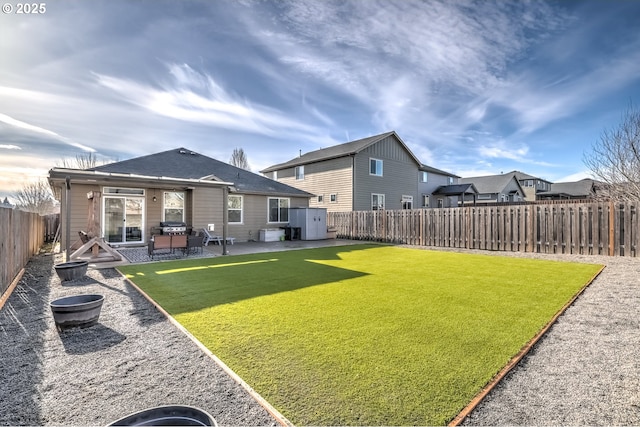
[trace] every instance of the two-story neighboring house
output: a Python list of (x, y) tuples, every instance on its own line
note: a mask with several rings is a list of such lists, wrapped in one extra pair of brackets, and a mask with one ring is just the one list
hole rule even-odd
[(507, 174), (493, 175), (464, 178), (459, 179), (459, 184), (473, 184), (477, 190), (476, 200), (477, 204), (490, 203), (520, 202), (525, 201), (523, 188), (512, 172)]
[(524, 196), (526, 201), (535, 201), (538, 199), (537, 194), (544, 192), (548, 192), (551, 188), (552, 184), (551, 182), (538, 177), (533, 176), (519, 171), (512, 171), (507, 174), (512, 174), (517, 179), (521, 186), (524, 192)]
[[(449, 207), (457, 205), (458, 194), (456, 186), (460, 177), (456, 175), (426, 165), (422, 165), (419, 170), (420, 175), (419, 182), (420, 204), (413, 207)], [(446, 193), (445, 188), (457, 193)]]
[(309, 206), (326, 208), (330, 212), (389, 209), (409, 209), (421, 207), (429, 200), (430, 189), (457, 178), (457, 176), (423, 165), (394, 131), (385, 133), (306, 153), (284, 163), (271, 166), (261, 171), (267, 177), (316, 195), (309, 201)]

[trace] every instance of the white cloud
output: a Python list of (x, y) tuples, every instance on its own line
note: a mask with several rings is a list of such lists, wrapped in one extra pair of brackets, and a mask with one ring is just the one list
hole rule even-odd
[(89, 152), (94, 152), (94, 149), (73, 141), (54, 132), (13, 118), (5, 114), (0, 114), (0, 122), (3, 122), (15, 128), (22, 129), (27, 131), (36, 133), (51, 137), (63, 142), (71, 146), (76, 147)]
[(290, 115), (267, 106), (253, 103), (229, 92), (216, 82), (212, 76), (197, 72), (186, 64), (180, 65), (170, 64), (169, 68), (174, 80), (159, 89), (146, 84), (127, 79), (123, 79), (100, 74), (96, 74), (97, 83), (117, 93), (125, 100), (162, 116), (180, 120), (270, 136), (292, 131), (317, 135), (319, 129), (291, 118)]

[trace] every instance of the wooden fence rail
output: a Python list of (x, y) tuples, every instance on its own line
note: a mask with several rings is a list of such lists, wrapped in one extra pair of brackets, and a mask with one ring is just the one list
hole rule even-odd
[(0, 297), (7, 290), (13, 280), (27, 263), (31, 256), (38, 252), (45, 240), (46, 226), (54, 227), (57, 215), (43, 217), (37, 214), (6, 208), (0, 208)]
[(467, 207), (385, 211), (328, 212), (328, 226), (336, 229), (338, 237), (351, 239), (368, 240), (414, 245), (501, 251), (628, 256), (636, 257), (640, 242), (639, 233), (638, 205), (630, 203), (596, 202), (564, 203), (555, 202), (518, 205), (474, 206)]

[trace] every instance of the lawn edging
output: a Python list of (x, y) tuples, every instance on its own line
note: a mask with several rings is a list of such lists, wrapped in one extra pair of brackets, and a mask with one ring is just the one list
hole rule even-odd
[(119, 274), (122, 275), (126, 282), (133, 287), (173, 324), (179, 330), (195, 343), (199, 348), (221, 368), (267, 411), (278, 423), (284, 427), (293, 427), (293, 424), (268, 402), (235, 372), (205, 346), (172, 316), (163, 308), (158, 304), (146, 293), (124, 274), (120, 270), (116, 268)]
[(603, 271), (607, 267), (604, 264), (583, 287), (575, 293), (573, 297), (565, 304), (535, 336), (526, 344), (521, 349), (509, 362), (503, 369), (499, 371), (479, 393), (473, 398), (469, 404), (460, 411), (458, 415), (451, 420), (447, 426), (452, 427), (459, 426), (464, 420), (476, 407), (497, 385), (531, 350), (537, 343), (549, 330), (556, 322), (561, 315), (566, 311)]

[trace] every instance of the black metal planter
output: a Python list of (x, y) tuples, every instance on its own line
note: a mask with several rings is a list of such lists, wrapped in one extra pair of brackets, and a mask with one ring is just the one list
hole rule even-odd
[(160, 406), (151, 408), (131, 414), (112, 423), (108, 426), (217, 426), (215, 419), (205, 411), (195, 407), (179, 405), (170, 405), (168, 406)]
[(60, 264), (56, 264), (54, 267), (61, 281), (67, 281), (79, 279), (85, 276), (88, 266), (88, 261), (84, 260), (79, 260), (77, 261), (73, 261), (65, 262)]
[(104, 295), (92, 294), (86, 295), (79, 295), (61, 298), (51, 302), (50, 305), (57, 328), (60, 330), (77, 327), (85, 328), (96, 324), (99, 318), (104, 299)]

